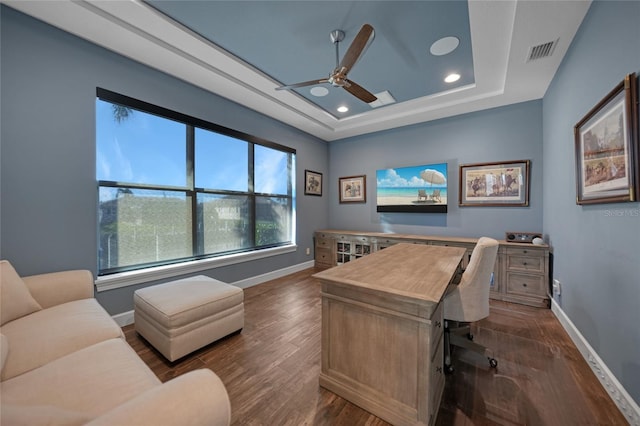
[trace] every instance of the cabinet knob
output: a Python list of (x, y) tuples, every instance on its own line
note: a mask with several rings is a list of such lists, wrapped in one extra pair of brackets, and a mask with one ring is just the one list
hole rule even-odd
[(527, 264), (527, 262), (523, 262), (523, 265), (526, 266)]
[(525, 283), (521, 284), (524, 286), (522, 287), (527, 287), (527, 284)]

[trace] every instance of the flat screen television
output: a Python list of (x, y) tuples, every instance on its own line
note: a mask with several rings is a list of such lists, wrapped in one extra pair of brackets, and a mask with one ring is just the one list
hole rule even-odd
[(408, 212), (447, 213), (447, 163), (439, 163), (408, 167), (392, 168), (377, 170), (376, 175), (377, 205), (377, 212)]

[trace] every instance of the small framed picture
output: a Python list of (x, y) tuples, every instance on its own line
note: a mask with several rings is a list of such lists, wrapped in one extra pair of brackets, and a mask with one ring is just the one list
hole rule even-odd
[(343, 177), (339, 178), (339, 203), (366, 203), (366, 175), (362, 175), (358, 176)]
[(304, 194), (307, 195), (322, 196), (322, 173), (316, 172), (309, 170), (305, 170), (305, 187)]
[(634, 72), (628, 75), (608, 94), (585, 115), (583, 119), (574, 126), (576, 165), (576, 188), (577, 192), (576, 203), (581, 204), (628, 202), (638, 201), (640, 189), (638, 139), (637, 80)]
[(529, 206), (529, 176), (530, 160), (520, 160), (507, 162), (470, 164), (460, 166), (459, 186), (459, 206)]

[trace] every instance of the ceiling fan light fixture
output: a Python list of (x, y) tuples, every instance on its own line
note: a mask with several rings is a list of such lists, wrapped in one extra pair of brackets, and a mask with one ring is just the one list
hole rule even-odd
[(349, 111), (349, 108), (347, 106), (341, 105), (343, 106), (339, 106), (337, 109), (338, 112), (345, 113)]
[(447, 36), (449, 37), (444, 37), (436, 41), (431, 45), (430, 49), (430, 53), (435, 56), (442, 56), (450, 53), (454, 51), (458, 47), (459, 43), (459, 38), (452, 36)]
[(452, 83), (457, 81), (462, 77), (458, 74), (456, 73), (452, 73), (448, 75), (447, 75), (444, 80), (447, 83)]
[(329, 91), (326, 87), (316, 86), (310, 89), (311, 96), (312, 95), (318, 97), (322, 97), (328, 95)]

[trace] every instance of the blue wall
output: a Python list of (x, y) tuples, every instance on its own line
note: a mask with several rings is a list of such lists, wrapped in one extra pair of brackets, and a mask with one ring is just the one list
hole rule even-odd
[(576, 204), (574, 139), (573, 126), (630, 72), (640, 73), (640, 2), (598, 2), (593, 3), (543, 100), (543, 129), (544, 199), (543, 218), (544, 230), (550, 237), (555, 252), (554, 277), (562, 283), (562, 294), (557, 300), (562, 309), (633, 398), (640, 403), (640, 255), (638, 249), (640, 241), (640, 203), (626, 203), (580, 206)]
[[(523, 231), (542, 232), (542, 102), (538, 100), (512, 105), (352, 138), (330, 143), (330, 224), (331, 228), (403, 233), (476, 237), (485, 236), (504, 239), (505, 231)], [(376, 213), (376, 170), (381, 169), (444, 162), (448, 163), (448, 213)], [(530, 205), (525, 207), (458, 207), (459, 164), (509, 161), (531, 159)], [(367, 175), (367, 204), (339, 204), (337, 179), (342, 176)]]
[[(297, 230), (300, 249), (297, 253), (209, 271), (212, 276), (227, 281), (235, 281), (307, 261), (303, 248), (312, 246), (312, 232), (322, 227), (439, 235), (504, 237), (504, 230), (545, 232), (555, 253), (554, 276), (562, 281), (563, 293), (557, 302), (634, 399), (640, 402), (640, 254), (640, 204), (632, 203), (580, 207), (575, 204), (573, 125), (629, 72), (640, 72), (640, 2), (594, 2), (544, 99), (333, 142), (328, 144), (255, 112), (57, 30), (1, 5), (1, 80), (0, 257), (10, 259), (22, 275), (80, 267), (96, 271), (95, 88), (99, 86), (297, 148), (297, 186), (302, 189), (304, 168), (325, 173), (324, 197), (297, 197)], [(378, 214), (375, 210), (375, 171), (381, 168), (417, 165), (430, 162), (449, 163), (449, 214)], [(530, 206), (521, 208), (457, 207), (459, 164), (528, 159), (532, 160)], [(338, 177), (366, 174), (368, 189), (367, 204), (338, 204)], [(132, 287), (99, 293), (98, 300), (113, 314), (130, 310)]]
[[(96, 221), (97, 189), (95, 169), (95, 107), (96, 87), (101, 87), (285, 145), (297, 150), (297, 188), (303, 188), (304, 168), (326, 173), (328, 169), (328, 151), (325, 142), (248, 109), (63, 32), (2, 5), (1, 10), (1, 141), (0, 257), (10, 260), (20, 274), (24, 275), (75, 268), (97, 271), (96, 250)], [(313, 246), (313, 230), (327, 225), (328, 197), (299, 197), (297, 201), (297, 252), (203, 272), (221, 280), (232, 282), (313, 260), (303, 250)], [(132, 287), (98, 293), (98, 299), (112, 315), (132, 309)]]

